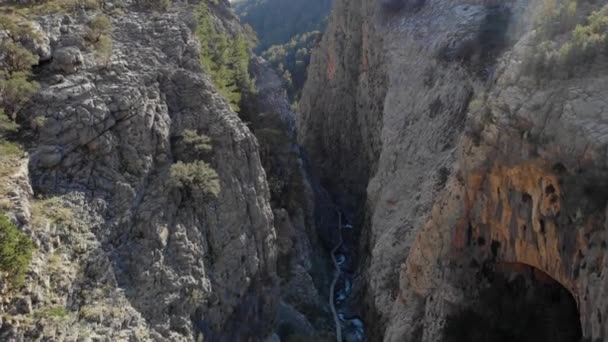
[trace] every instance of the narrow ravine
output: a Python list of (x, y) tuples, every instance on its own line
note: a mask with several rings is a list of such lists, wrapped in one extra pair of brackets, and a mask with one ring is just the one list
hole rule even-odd
[(350, 259), (355, 259), (353, 254), (355, 250), (352, 245), (354, 230), (353, 226), (346, 221), (343, 221), (341, 212), (337, 210), (338, 218), (338, 242), (331, 252), (331, 256), (335, 271), (333, 280), (330, 289), (330, 307), (334, 318), (336, 329), (336, 340), (339, 342), (361, 342), (365, 341), (365, 331), (363, 321), (357, 316), (353, 314), (352, 307), (349, 308), (349, 302), (352, 292), (353, 277), (352, 270), (347, 266), (353, 261)]
[(337, 210), (338, 218), (338, 232), (339, 240), (335, 247), (331, 250), (331, 258), (335, 268), (334, 275), (330, 288), (329, 304), (331, 309), (334, 320), (336, 332), (336, 338), (337, 342), (342, 342), (342, 331), (340, 319), (336, 309), (334, 296), (335, 292), (335, 288), (336, 284), (340, 278), (342, 272), (339, 264), (336, 259), (336, 255), (335, 254), (342, 245), (342, 228), (341, 213)]

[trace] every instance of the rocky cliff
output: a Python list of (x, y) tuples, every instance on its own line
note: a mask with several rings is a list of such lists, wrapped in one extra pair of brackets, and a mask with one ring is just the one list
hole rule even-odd
[[(33, 74), (40, 87), (16, 118), (22, 127), (18, 137), (28, 152), (10, 160), (11, 169), (3, 173), (3, 210), (33, 241), (36, 248), (22, 287), (15, 290), (5, 284), (0, 311), (0, 339), (7, 341), (45, 340), (62, 341), (132, 341), (159, 340), (183, 341), (202, 340), (256, 341), (266, 338), (274, 327), (277, 308), (278, 280), (276, 272), (277, 245), (270, 195), (256, 139), (216, 89), (199, 64), (199, 45), (192, 32), (197, 28), (192, 5), (177, 3), (161, 14), (128, 1), (119, 5), (107, 2), (104, 8), (111, 22), (111, 54), (103, 60), (85, 40), (98, 10), (84, 8), (65, 14), (31, 15), (39, 36), (31, 50), (39, 56)], [(210, 8), (215, 21), (228, 32), (241, 29), (224, 2), (213, 2)]]
[[(363, 229), (360, 253), (364, 260), (359, 269), (364, 274), (362, 308), (372, 340), (401, 341), (475, 340), (473, 332), (496, 326), (500, 320), (514, 336), (504, 337), (501, 326), (490, 332), (508, 341), (526, 330), (489, 308), (485, 293), (498, 287), (503, 277), (509, 289), (516, 280), (564, 289), (575, 313), (574, 318), (564, 322), (563, 308), (552, 311), (546, 302), (541, 310), (525, 301), (519, 312), (536, 312), (527, 323), (543, 331), (539, 340), (555, 340), (551, 332), (573, 326), (560, 336), (566, 341), (608, 339), (605, 320), (608, 307), (603, 295), (606, 287), (606, 168), (604, 155), (606, 147), (606, 57), (603, 42), (593, 46), (589, 39), (606, 39), (605, 10), (598, 1), (385, 1), (336, 1), (329, 28), (314, 56), (299, 110), (298, 132), (317, 173), (336, 197), (358, 214)], [(469, 319), (486, 311), (485, 319)], [(460, 330), (453, 330), (455, 320)]]
[(309, 176), (309, 169), (296, 142), (295, 114), (292, 110), (282, 80), (275, 73), (268, 62), (256, 56), (252, 60), (250, 69), (256, 80), (256, 95), (246, 101), (247, 105), (241, 115), (259, 141), (261, 160), (266, 173), (271, 195), (271, 206), (274, 214), (277, 239), (277, 272), (279, 279), (281, 300), (277, 314), (276, 331), (281, 340), (314, 340), (323, 341), (333, 328), (330, 324), (329, 308), (327, 302), (331, 270), (328, 262), (329, 257), (321, 242), (321, 238), (329, 231), (335, 231), (335, 226), (325, 222), (334, 219), (334, 205), (323, 188), (319, 186), (317, 181)]

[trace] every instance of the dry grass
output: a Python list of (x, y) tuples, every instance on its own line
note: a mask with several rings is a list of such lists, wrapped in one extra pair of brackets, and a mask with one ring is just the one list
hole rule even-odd
[(12, 204), (7, 197), (7, 194), (10, 190), (10, 183), (8, 178), (14, 174), (19, 166), (20, 160), (24, 155), (24, 151), (20, 145), (12, 142), (2, 140), (0, 135), (0, 209), (6, 210), (11, 208)]
[(4, 8), (0, 10), (0, 13), (17, 13), (23, 15), (40, 15), (62, 13), (70, 13), (82, 8), (86, 10), (97, 10), (101, 8), (103, 4), (101, 0), (52, 0), (48, 1), (44, 1), (30, 4), (4, 6)]
[(39, 227), (49, 224), (55, 224), (70, 225), (73, 223), (75, 216), (73, 210), (65, 205), (63, 201), (58, 197), (52, 197), (44, 199), (35, 200), (32, 205), (32, 225)]

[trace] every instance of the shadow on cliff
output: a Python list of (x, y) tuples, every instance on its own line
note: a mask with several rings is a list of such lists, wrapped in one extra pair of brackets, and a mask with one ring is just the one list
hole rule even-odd
[(481, 288), (470, 305), (447, 317), (443, 334), (445, 342), (536, 342), (540, 341), (579, 342), (582, 335), (577, 305), (570, 292), (547, 274), (533, 267), (519, 263), (502, 263), (490, 268), (486, 264), (478, 274)]

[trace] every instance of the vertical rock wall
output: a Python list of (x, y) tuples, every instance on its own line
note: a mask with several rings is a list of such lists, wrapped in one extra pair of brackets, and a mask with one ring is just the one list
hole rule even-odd
[[(269, 335), (274, 326), (277, 307), (276, 236), (266, 176), (261, 164), (257, 140), (220, 95), (199, 66), (199, 47), (192, 34), (195, 24), (190, 5), (175, 4), (167, 13), (140, 12), (141, 8), (127, 7), (127, 12), (112, 14), (112, 57), (105, 63), (100, 62), (92, 48), (85, 43), (86, 23), (95, 13), (81, 11), (72, 15), (48, 15), (40, 18), (42, 32), (48, 39), (51, 58), (35, 71), (41, 89), (19, 116), (29, 135), (29, 174), (36, 198), (32, 205), (54, 218), (59, 210), (70, 219), (24, 220), (22, 229), (30, 235), (37, 246), (32, 267), (26, 278), (26, 284), (1, 310), (7, 313), (0, 321), (0, 339), (17, 341), (44, 338), (55, 340), (157, 340), (190, 341), (196, 340), (259, 341)], [(175, 187), (169, 168), (178, 160), (184, 160), (178, 144), (186, 129), (211, 137), (212, 153), (204, 159), (218, 173), (221, 190), (216, 198), (203, 189)], [(227, 29), (239, 27), (217, 9), (228, 4), (216, 4), (212, 10)]]
[[(602, 322), (607, 306), (600, 297), (604, 290), (605, 211), (603, 151), (606, 147), (602, 126), (607, 112), (604, 101), (605, 63), (601, 59), (573, 78), (539, 81), (523, 68), (534, 46), (539, 3), (522, 1), (436, 1), (402, 2), (397, 6), (369, 0), (361, 2), (337, 2), (324, 40), (314, 57), (301, 105), (299, 136), (322, 177), (337, 197), (355, 193), (367, 202), (348, 202), (369, 220), (361, 253), (369, 257), (361, 270), (367, 275), (365, 301), (369, 308), (368, 325), (387, 341), (440, 341), (445, 318), (469, 303), (469, 294), (479, 290), (475, 277), (481, 265), (491, 267), (497, 262), (525, 263), (548, 274), (570, 292), (579, 305), (583, 335), (591, 340), (606, 338)], [(365, 107), (358, 102), (371, 97), (381, 106)], [(371, 79), (385, 82), (360, 82), (371, 75), (383, 75)], [(588, 12), (595, 5), (581, 6), (581, 16)], [(361, 83), (370, 85), (363, 95)]]

